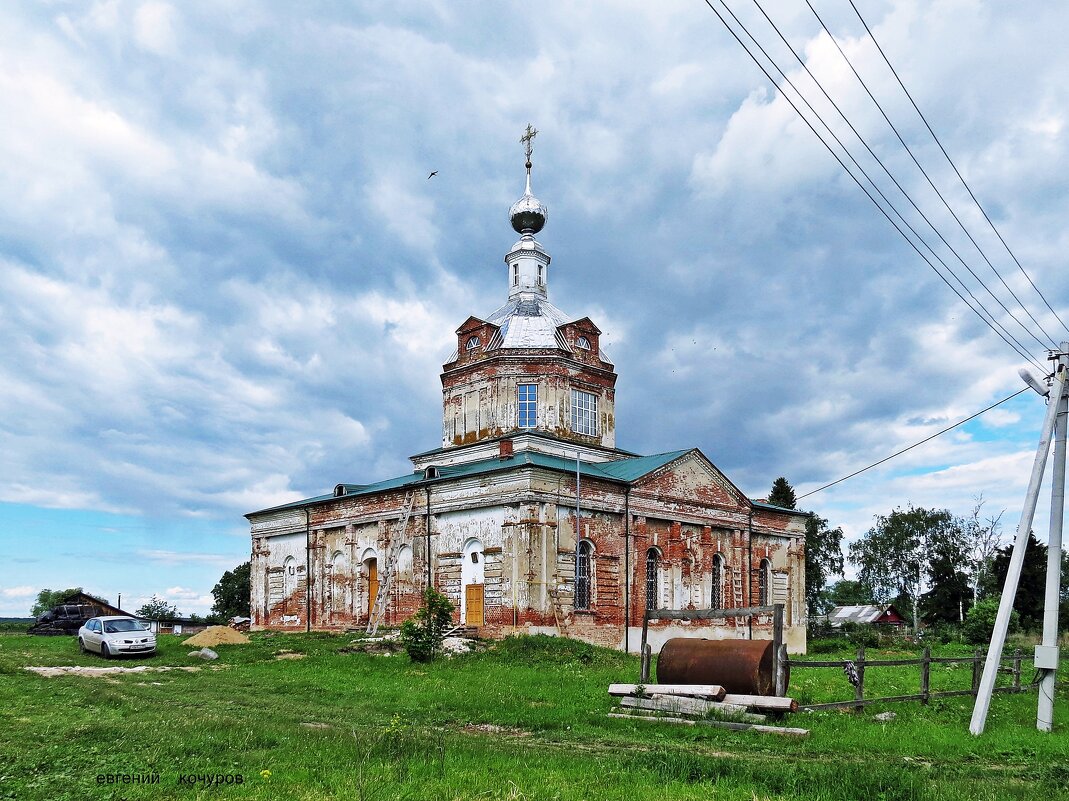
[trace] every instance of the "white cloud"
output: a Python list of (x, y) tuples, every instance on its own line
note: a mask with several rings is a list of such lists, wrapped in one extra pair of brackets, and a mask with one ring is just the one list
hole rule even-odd
[[(625, 3), (609, 21), (597, 10), (550, 2), (528, 19), (496, 6), (471, 12), (444, 2), (414, 18), (404, 6), (242, 7), (242, 14), (149, 0), (37, 11), (11, 4), (0, 11), (9, 44), (0, 55), (0, 243), (0, 340), (0, 501), (39, 506), (135, 512), (185, 520), (219, 520), (228, 540), (242, 513), (325, 491), (338, 481), (371, 481), (408, 470), (407, 455), (439, 444), (441, 363), (454, 345), (453, 330), (468, 314), (485, 315), (505, 298), (501, 257), (515, 239), (504, 214), (524, 185), (519, 135), (528, 120), (537, 126), (534, 187), (551, 211), (541, 239), (552, 255), (553, 302), (598, 324), (620, 375), (616, 407), (620, 446), (651, 451), (698, 445), (756, 496), (779, 474), (810, 490), (907, 445), (1017, 389), (1018, 358), (984, 328), (893, 233), (708, 13), (685, 2)], [(1068, 293), (1065, 172), (1068, 162), (1065, 8), (894, 2), (872, 12), (874, 30), (1002, 232), (1060, 312)], [(996, 505), (1017, 503), (1035, 403), (996, 409), (967, 431), (945, 436), (812, 499), (855, 537), (877, 514), (909, 502), (965, 509), (981, 488)], [(920, 196), (928, 190), (806, 9), (777, 11), (786, 32), (875, 148)], [(830, 25), (954, 203), (968, 200), (851, 15), (829, 15)], [(191, 593), (234, 564), (201, 542), (143, 549), (153, 566), (204, 570), (203, 583), (181, 575), (156, 583)], [(963, 212), (1006, 279), (1056, 337), (1060, 330), (976, 212)]]
[(176, 16), (175, 9), (168, 3), (151, 1), (143, 3), (139, 6), (134, 14), (134, 39), (138, 45), (148, 51), (158, 55), (172, 55), (177, 51)]
[(4, 598), (28, 598), (36, 596), (37, 590), (30, 586), (20, 586), (0, 588), (0, 595)]
[(232, 556), (209, 553), (184, 552), (160, 549), (144, 549), (137, 555), (153, 562), (168, 565), (186, 565), (199, 564), (232, 567), (233, 560)]

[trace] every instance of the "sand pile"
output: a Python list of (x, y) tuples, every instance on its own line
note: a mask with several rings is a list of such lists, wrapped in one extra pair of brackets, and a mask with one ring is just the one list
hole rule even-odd
[(250, 642), (247, 636), (226, 626), (214, 625), (207, 628), (203, 631), (184, 641), (182, 645), (199, 647), (208, 646), (214, 646), (224, 644), (246, 644)]

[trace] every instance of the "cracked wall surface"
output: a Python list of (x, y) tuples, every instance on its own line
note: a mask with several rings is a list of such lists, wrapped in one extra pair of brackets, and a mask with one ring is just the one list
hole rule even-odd
[[(455, 604), (455, 622), (477, 625), (480, 635), (492, 637), (542, 632), (572, 637), (615, 648), (637, 649), (644, 611), (649, 603), (660, 609), (708, 608), (714, 598), (713, 578), (720, 578), (719, 594), (727, 608), (758, 605), (763, 567), (769, 601), (785, 604), (785, 636), (790, 651), (804, 651), (804, 517), (751, 504), (697, 451), (630, 484), (583, 478), (579, 500), (581, 540), (590, 544), (588, 605), (576, 609), (576, 476), (531, 465), (486, 475), (423, 482), (411, 491), (411, 513), (403, 532), (400, 527), (410, 497), (405, 488), (320, 501), (303, 507), (249, 515), (252, 537), (252, 614), (254, 627), (284, 630), (343, 630), (367, 625), (375, 581), (396, 549), (402, 557), (396, 579), (388, 589), (383, 624), (396, 625), (414, 613), (427, 580)], [(650, 622), (650, 642), (656, 647), (675, 634), (716, 638), (771, 637), (771, 615), (744, 620)], [(466, 620), (465, 587), (479, 583), (484, 605), (481, 620)], [(657, 557), (649, 574), (651, 552)]]

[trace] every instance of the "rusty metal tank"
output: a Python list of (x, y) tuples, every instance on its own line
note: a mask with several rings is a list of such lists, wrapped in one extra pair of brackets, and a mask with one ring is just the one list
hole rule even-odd
[[(665, 643), (658, 656), (656, 672), (658, 684), (717, 684), (723, 686), (729, 694), (775, 695), (774, 652), (773, 642), (769, 640), (715, 640), (695, 638), (672, 638)], [(784, 691), (789, 681), (789, 669), (785, 667)]]

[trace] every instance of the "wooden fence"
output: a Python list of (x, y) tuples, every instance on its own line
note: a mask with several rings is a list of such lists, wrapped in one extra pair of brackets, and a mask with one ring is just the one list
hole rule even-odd
[[(797, 668), (837, 668), (842, 670), (851, 664), (856, 674), (855, 699), (847, 701), (801, 705), (798, 709), (827, 709), (852, 707), (859, 711), (866, 705), (879, 702), (918, 701), (926, 705), (930, 699), (958, 696), (976, 696), (985, 658), (979, 649), (971, 657), (932, 657), (930, 648), (926, 647), (921, 658), (914, 659), (866, 660), (864, 647), (858, 649), (855, 660), (829, 660), (823, 661), (797, 660), (784, 656), (788, 669), (792, 671)], [(915, 665), (920, 667), (919, 694), (866, 698), (864, 694), (866, 670), (878, 667), (904, 666)], [(972, 680), (970, 689), (931, 692), (930, 687), (930, 669), (932, 664), (972, 664)], [(1022, 656), (1020, 649), (1016, 649), (1011, 657), (1002, 657), (1001, 662), (1010, 662), (1010, 667), (1000, 667), (999, 671), (1012, 677), (1010, 686), (996, 687), (993, 692), (1019, 692), (1037, 686), (1035, 681), (1022, 686), (1021, 677)]]

